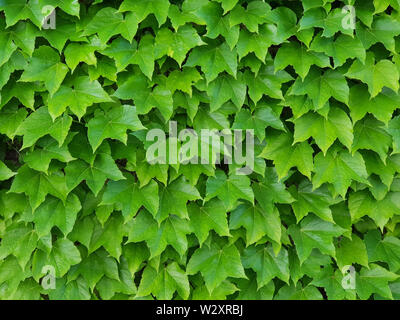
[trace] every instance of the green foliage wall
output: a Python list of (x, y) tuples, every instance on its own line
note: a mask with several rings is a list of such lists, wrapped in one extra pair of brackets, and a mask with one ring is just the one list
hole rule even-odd
[[(399, 83), (400, 59), (400, 0), (264, 0), (118, 0), (112, 1), (0, 0), (0, 147), (0, 299), (8, 299), (308, 299), (388, 299), (400, 297), (400, 108)], [(178, 122), (178, 128), (211, 129), (253, 129), (256, 137), (254, 172), (250, 175), (235, 175), (235, 165), (150, 165), (144, 157), (149, 146), (145, 139), (147, 130), (158, 127), (167, 132), (170, 119)], [(42, 29), (46, 6), (56, 6), (56, 29)], [(55, 289), (40, 285), (51, 277), (51, 267), (56, 275)], [(355, 286), (342, 286), (351, 275)], [(353, 28), (352, 9), (354, 5), (357, 22)], [(348, 265), (355, 267), (346, 274)]]

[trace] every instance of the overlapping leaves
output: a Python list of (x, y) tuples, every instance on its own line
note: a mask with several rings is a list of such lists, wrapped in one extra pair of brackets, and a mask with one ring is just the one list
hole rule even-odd
[[(0, 299), (327, 299), (398, 299), (400, 279), (400, 116), (399, 77), (400, 1), (354, 0), (176, 0), (59, 1), (49, 0), (0, 0), (0, 186)], [(249, 175), (237, 175), (236, 165), (206, 164), (151, 164), (145, 160), (150, 143), (145, 138), (149, 129), (169, 130), (168, 120), (177, 121), (179, 128), (253, 130), (256, 139), (254, 171)], [(47, 5), (56, 9), (56, 29), (42, 28)], [(355, 289), (346, 289), (342, 284), (348, 264), (355, 267)], [(55, 269), (56, 289), (45, 289), (41, 284), (49, 266)], [(355, 6), (356, 22), (350, 15), (352, 11), (342, 9), (346, 4)]]

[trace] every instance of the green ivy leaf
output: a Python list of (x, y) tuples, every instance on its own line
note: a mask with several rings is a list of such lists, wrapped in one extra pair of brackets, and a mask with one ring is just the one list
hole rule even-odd
[(199, 241), (201, 246), (208, 237), (211, 230), (213, 230), (221, 236), (230, 236), (225, 206), (221, 200), (217, 199), (213, 199), (205, 204), (204, 206), (200, 206), (194, 203), (188, 206), (188, 213), (190, 220), (190, 225)]
[(331, 108), (326, 119), (316, 113), (309, 113), (293, 121), (295, 125), (294, 143), (305, 141), (311, 137), (313, 137), (317, 144), (325, 154), (329, 148), (335, 141), (337, 139), (350, 150), (351, 150), (353, 142), (353, 127), (351, 121), (343, 110), (339, 108)]
[(385, 298), (389, 299), (393, 299), (391, 291), (388, 285), (388, 282), (396, 281), (399, 277), (397, 274), (390, 272), (378, 265), (372, 264), (371, 269), (363, 268), (358, 276), (357, 273), (356, 282), (358, 285), (356, 288), (357, 293), (361, 299), (368, 299), (373, 293), (377, 293)]
[(170, 4), (168, 0), (146, 0), (138, 2), (134, 0), (124, 0), (119, 9), (120, 13), (121, 12), (129, 11), (134, 13), (140, 23), (142, 21), (150, 14), (154, 14), (160, 26), (166, 21)]
[(15, 176), (16, 173), (10, 170), (4, 163), (0, 161), (0, 181), (2, 181), (7, 180), (14, 176)]
[(368, 85), (368, 88), (372, 98), (376, 97), (382, 90), (383, 87), (385, 86), (393, 90), (397, 93), (399, 89), (399, 74), (397, 70), (391, 61), (387, 60), (381, 60), (375, 64), (375, 60), (372, 53), (368, 53), (365, 64), (363, 64), (359, 61), (355, 61), (347, 73), (346, 76), (350, 78), (360, 80)]
[(251, 188), (250, 184), (250, 180), (247, 176), (241, 175), (232, 175), (227, 177), (222, 171), (216, 171), (215, 177), (208, 178), (207, 183), (206, 201), (216, 197), (223, 201), (224, 204), (228, 211), (231, 210), (239, 199), (243, 199), (248, 201), (254, 204), (254, 194)]
[(133, 217), (137, 213), (141, 206), (143, 206), (154, 216), (157, 214), (159, 207), (158, 184), (153, 180), (148, 184), (141, 188), (130, 175), (126, 180), (112, 181), (108, 182), (102, 198), (102, 204), (107, 205), (115, 205), (121, 208), (125, 221), (127, 221)]
[(203, 275), (207, 289), (211, 294), (227, 277), (246, 278), (237, 248), (233, 245), (226, 246), (222, 248), (219, 248), (214, 245), (210, 247), (204, 246), (196, 250), (189, 261), (186, 270), (189, 275), (195, 274), (199, 271)]
[(193, 49), (189, 56), (185, 66), (193, 67), (198, 65), (200, 66), (205, 75), (207, 82), (211, 82), (212, 80), (216, 79), (219, 74), (224, 71), (228, 72), (231, 75), (236, 78), (237, 70), (237, 56), (236, 49), (231, 50), (226, 43), (214, 47), (212, 46), (203, 46)]
[(329, 150), (326, 155), (319, 153), (315, 158), (314, 170), (315, 174), (312, 179), (313, 187), (316, 188), (320, 187), (324, 183), (329, 183), (333, 184), (335, 195), (340, 195), (345, 198), (347, 191), (353, 180), (370, 185), (367, 179), (368, 175), (366, 171), (365, 163), (360, 153), (356, 152), (352, 154), (343, 150), (342, 151), (334, 150)]
[(151, 292), (159, 299), (168, 300), (172, 299), (174, 292), (177, 291), (182, 298), (185, 299), (189, 298), (190, 288), (188, 278), (184, 271), (179, 267), (177, 263), (171, 263), (163, 269), (158, 271), (149, 266), (144, 270), (142, 279), (140, 284), (138, 290), (137, 296), (140, 297), (150, 295)]
[(298, 78), (290, 89), (290, 95), (303, 95), (307, 94), (313, 101), (315, 106), (319, 108), (323, 107), (329, 100), (332, 97), (341, 102), (347, 104), (349, 97), (349, 88), (345, 77), (339, 72), (335, 70), (329, 70), (322, 74), (318, 69), (312, 68), (309, 73), (303, 81)]
[(299, 43), (292, 43), (285, 44), (280, 47), (274, 60), (274, 64), (275, 70), (282, 70), (288, 66), (288, 65), (292, 65), (303, 81), (309, 72), (312, 65), (316, 65), (322, 68), (330, 66), (329, 57), (319, 52), (316, 52), (309, 50)]
[(53, 197), (49, 198), (43, 203), (37, 209), (34, 214), (35, 229), (39, 237), (47, 236), (50, 232), (53, 227), (56, 226), (67, 236), (72, 230), (76, 220), (78, 212), (81, 210), (81, 204), (78, 197), (74, 194), (70, 194), (64, 203), (58, 199)]
[[(33, 211), (34, 210), (39, 207), (40, 204), (44, 202), (46, 195), (50, 194), (58, 198), (64, 202), (66, 200), (68, 192), (65, 177), (62, 173), (57, 172), (47, 175), (44, 173), (31, 170), (26, 164), (19, 169), (9, 192), (18, 193), (25, 193), (29, 197), (29, 201)], [(29, 181), (29, 183), (25, 182)]]
[(138, 118), (136, 108), (133, 106), (126, 105), (122, 106), (115, 106), (106, 112), (98, 112), (96, 117), (89, 121), (88, 126), (88, 136), (90, 144), (95, 152), (103, 140), (108, 138), (117, 139), (126, 144), (127, 140), (127, 130), (137, 131), (138, 130), (145, 129)]
[(201, 39), (194, 28), (188, 25), (186, 25), (179, 28), (175, 33), (166, 28), (159, 30), (156, 36), (155, 41), (155, 58), (158, 59), (165, 55), (169, 56), (176, 60), (180, 66), (181, 66), (186, 57), (187, 53), (193, 48), (205, 44)]
[(243, 255), (242, 261), (245, 268), (250, 268), (254, 270), (257, 274), (257, 291), (261, 288), (270, 283), (270, 281), (276, 277), (287, 283), (289, 282), (290, 275), (289, 272), (289, 263), (288, 254), (285, 249), (281, 249), (278, 254), (275, 254), (271, 246), (251, 246), (246, 249)]
[(121, 172), (110, 155), (105, 153), (99, 153), (91, 165), (80, 159), (70, 162), (65, 169), (66, 177), (66, 182), (69, 190), (72, 190), (84, 180), (92, 192), (97, 196), (100, 191), (103, 187), (107, 179), (110, 179), (116, 181), (125, 179)]
[(72, 84), (72, 87), (62, 85), (56, 93), (48, 99), (48, 104), (49, 112), (53, 119), (54, 119), (61, 115), (65, 112), (67, 106), (70, 108), (72, 112), (80, 118), (85, 114), (87, 108), (95, 103), (112, 102), (111, 98), (108, 95), (102, 88), (98, 81), (92, 81), (87, 77), (77, 77)]
[(293, 202), (292, 207), (296, 217), (298, 223), (306, 216), (310, 213), (313, 213), (323, 220), (334, 223), (332, 212), (330, 207), (334, 202), (332, 197), (328, 191), (324, 188), (313, 190), (312, 184), (304, 179), (300, 184), (297, 190), (293, 187), (289, 188), (289, 190), (295, 201)]
[(296, 246), (296, 250), (301, 264), (309, 257), (313, 248), (318, 248), (321, 252), (329, 255), (332, 257), (336, 258), (336, 254), (335, 247), (332, 241), (333, 237), (339, 237), (345, 231), (340, 227), (332, 223), (320, 219), (314, 216), (310, 215), (303, 219), (300, 225), (291, 225), (288, 231)]
[(53, 95), (59, 88), (62, 82), (67, 74), (69, 70), (67, 66), (61, 62), (60, 63), (60, 58), (56, 51), (50, 47), (46, 46), (42, 46), (35, 50), (28, 66), (24, 71), (19, 81), (26, 82), (43, 81), (50, 94)]
[(98, 11), (91, 21), (88, 24), (85, 28), (83, 35), (91, 35), (97, 33), (102, 43), (107, 43), (110, 38), (116, 34), (120, 34), (129, 41), (131, 42), (137, 31), (139, 21), (138, 20), (138, 16), (134, 13), (129, 13), (124, 17), (122, 13), (117, 10), (110, 7), (106, 7)]
[(181, 256), (186, 252), (188, 245), (186, 235), (190, 233), (191, 229), (187, 220), (171, 215), (159, 225), (149, 212), (142, 210), (135, 218), (130, 229), (131, 230), (129, 234), (128, 242), (138, 242), (145, 241), (150, 250), (151, 258), (158, 256), (165, 250), (168, 245), (171, 245)]
[(313, 149), (305, 142), (293, 145), (293, 137), (289, 134), (283, 133), (285, 134), (273, 134), (267, 137), (267, 145), (262, 152), (260, 156), (266, 159), (273, 160), (275, 166), (278, 174), (279, 179), (284, 178), (292, 167), (297, 167), (301, 173), (310, 178), (313, 167)]

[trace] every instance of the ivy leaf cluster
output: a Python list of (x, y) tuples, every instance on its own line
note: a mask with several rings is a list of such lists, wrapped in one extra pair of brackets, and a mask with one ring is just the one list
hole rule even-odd
[[(400, 299), (400, 0), (93, 0), (0, 0), (0, 299), (331, 299)], [(177, 121), (178, 128), (254, 130), (255, 165), (251, 175), (236, 175), (236, 164), (151, 164), (145, 156), (150, 146), (145, 134), (156, 127), (168, 133), (170, 121)], [(43, 28), (46, 5), (55, 8), (56, 28)], [(41, 286), (49, 266), (54, 270), (55, 288)], [(343, 285), (351, 265), (356, 286), (349, 288)], [(355, 22), (351, 10), (342, 10), (346, 5), (355, 8)]]

